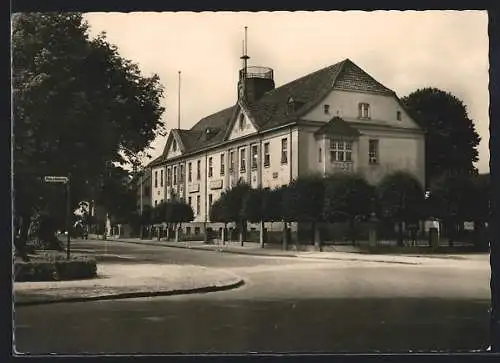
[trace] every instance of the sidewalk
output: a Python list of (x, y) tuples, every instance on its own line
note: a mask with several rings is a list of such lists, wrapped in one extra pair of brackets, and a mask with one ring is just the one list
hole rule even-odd
[(31, 282), (15, 282), (13, 288), (16, 305), (30, 305), (55, 302), (86, 301), (153, 296), (182, 294), (219, 291), (239, 287), (244, 283), (242, 279), (234, 274), (217, 269), (188, 265), (175, 265), (141, 264), (130, 265), (110, 264), (99, 264), (98, 269), (98, 277), (93, 279), (65, 281)]
[(330, 260), (376, 262), (414, 265), (427, 264), (434, 264), (446, 261), (455, 260), (455, 262), (464, 262), (468, 257), (453, 255), (427, 255), (407, 254), (403, 255), (375, 254), (365, 254), (349, 250), (349, 246), (338, 246), (341, 247), (346, 247), (344, 252), (341, 248), (335, 251), (326, 251), (322, 252), (314, 251), (300, 251), (288, 250), (286, 251), (270, 247), (261, 248), (258, 243), (252, 242), (245, 242), (244, 246), (240, 246), (239, 242), (231, 242), (223, 246), (215, 244), (206, 244), (201, 241), (190, 241), (172, 242), (152, 240), (143, 240), (135, 238), (114, 239), (118, 242), (122, 242), (178, 248), (229, 253), (260, 256), (281, 257), (287, 257)]

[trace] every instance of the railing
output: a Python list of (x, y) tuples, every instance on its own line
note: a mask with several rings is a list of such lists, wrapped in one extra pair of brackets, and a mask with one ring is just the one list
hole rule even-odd
[[(266, 67), (252, 66), (248, 66), (247, 69), (246, 78), (256, 78), (269, 79), (273, 79), (273, 69)], [(243, 78), (244, 73), (244, 69), (240, 69), (240, 78)]]

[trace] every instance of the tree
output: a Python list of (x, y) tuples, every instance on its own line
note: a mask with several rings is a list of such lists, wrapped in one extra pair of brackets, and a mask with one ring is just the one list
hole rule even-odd
[(226, 239), (227, 223), (230, 223), (232, 220), (232, 218), (227, 207), (227, 202), (226, 204), (227, 196), (227, 191), (221, 192), (221, 197), (213, 203), (210, 209), (210, 220), (214, 222), (219, 222), (224, 223), (223, 235), (221, 236), (223, 243)]
[(246, 195), (250, 192), (251, 188), (248, 184), (244, 183), (239, 183), (231, 189), (226, 192), (222, 201), (223, 208), (225, 215), (225, 217), (229, 218), (231, 222), (235, 222), (238, 227), (239, 233), (239, 239), (242, 247), (246, 238), (246, 224), (247, 220), (244, 214), (243, 205)]
[(264, 245), (264, 216), (265, 216), (263, 200), (264, 190), (259, 188), (260, 189), (250, 189), (243, 200), (243, 207), (242, 213), (245, 219), (253, 223), (260, 223), (260, 227), (259, 242), (261, 247), (265, 246)]
[(381, 216), (385, 219), (398, 224), (398, 245), (402, 246), (404, 241), (403, 230), (403, 224), (416, 223), (423, 217), (424, 211), (425, 196), (423, 188), (419, 181), (412, 175), (403, 171), (397, 171), (385, 176), (377, 186), (377, 194)]
[(167, 218), (167, 222), (173, 223), (175, 227), (176, 233), (176, 241), (179, 241), (179, 231), (183, 223), (191, 222), (194, 218), (194, 213), (190, 205), (186, 204), (185, 202), (173, 199), (167, 203), (167, 209), (168, 213)]
[(12, 27), (14, 147), (14, 203), (16, 224), (19, 228), (19, 248), (25, 243), (30, 216), (39, 206), (39, 198), (47, 187), (41, 179), (44, 175), (71, 175), (71, 191), (73, 207), (80, 200), (94, 199), (91, 192), (100, 186), (110, 163), (126, 163), (132, 156), (148, 148), (157, 135), (164, 132), (160, 118), (164, 110), (160, 103), (163, 91), (157, 75), (143, 78), (137, 65), (121, 57), (116, 47), (108, 43), (104, 34), (90, 40), (88, 34), (88, 26), (79, 13), (24, 13), (13, 15)]
[(283, 209), (286, 221), (291, 221), (311, 223), (311, 236), (310, 240), (315, 242), (320, 246), (320, 239), (319, 232), (317, 228), (317, 223), (323, 221), (324, 192), (325, 188), (325, 182), (324, 178), (313, 176), (299, 178), (293, 181), (286, 190), (283, 195)]
[(478, 161), (478, 147), (480, 140), (473, 121), (469, 118), (466, 107), (462, 101), (450, 93), (434, 88), (419, 89), (401, 100), (410, 114), (426, 133), (425, 139), (426, 171), (426, 186), (430, 186), (431, 181), (441, 176), (445, 172), (456, 174), (473, 174), (477, 172), (473, 163)]
[(456, 240), (463, 226), (463, 221), (473, 220), (475, 201), (476, 197), (474, 194), (474, 185), (471, 178), (466, 175), (445, 174), (439, 178), (431, 185), (430, 204), (438, 217), (443, 220), (446, 227), (450, 246), (453, 246), (453, 241)]
[(338, 222), (349, 221), (351, 240), (354, 246), (356, 242), (355, 230), (356, 222), (368, 218), (373, 209), (374, 189), (363, 177), (357, 175), (347, 174), (335, 174), (327, 178), (324, 193), (324, 200), (323, 217), (325, 220), (333, 223)]

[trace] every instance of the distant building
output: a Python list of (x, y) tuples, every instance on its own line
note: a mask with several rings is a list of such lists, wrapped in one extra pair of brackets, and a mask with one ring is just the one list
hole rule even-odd
[(236, 104), (203, 118), (190, 129), (173, 129), (168, 136), (162, 155), (151, 163), (151, 205), (156, 205), (175, 196), (185, 200), (194, 209), (195, 221), (185, 226), (199, 228), (209, 221), (209, 208), (220, 196), (223, 191), (234, 186), (240, 179), (254, 187), (272, 188), (288, 184), (297, 177), (309, 174), (360, 173), (371, 183), (376, 183), (389, 172), (401, 169), (412, 173), (423, 185), (425, 178), (424, 132), (405, 110), (395, 92), (381, 84), (350, 60), (346, 60), (324, 68), (275, 89), (273, 70), (265, 67), (246, 67), (239, 71), (238, 96)]

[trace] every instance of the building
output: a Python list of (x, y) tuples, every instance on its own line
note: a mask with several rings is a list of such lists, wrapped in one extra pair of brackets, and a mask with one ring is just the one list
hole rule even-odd
[(162, 155), (149, 165), (152, 171), (152, 205), (174, 197), (183, 198), (194, 209), (195, 221), (187, 227), (203, 228), (209, 220), (209, 208), (225, 190), (241, 180), (255, 187), (272, 188), (287, 184), (297, 177), (313, 173), (325, 175), (338, 172), (356, 172), (364, 175), (370, 183), (376, 183), (390, 171), (407, 170), (423, 183), (425, 179), (424, 148), (424, 133), (403, 107), (395, 92), (380, 83), (351, 61), (347, 59), (275, 88), (272, 69), (263, 67), (247, 67), (245, 58), (245, 66), (239, 71), (238, 96), (236, 104), (202, 119), (190, 129), (173, 129), (168, 136)]

